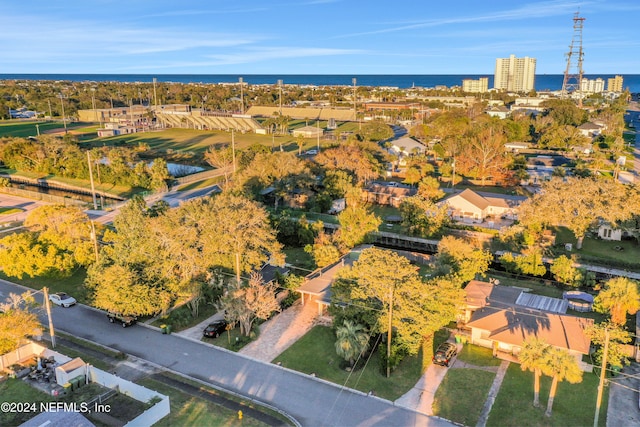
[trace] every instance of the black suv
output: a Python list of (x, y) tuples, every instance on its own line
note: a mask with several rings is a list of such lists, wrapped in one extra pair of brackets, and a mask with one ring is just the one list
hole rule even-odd
[(432, 359), (432, 362), (439, 365), (449, 367), (452, 360), (457, 354), (457, 348), (455, 344), (447, 342), (440, 345), (436, 351)]
[(123, 328), (129, 326), (133, 325), (137, 320), (137, 318), (133, 316), (128, 316), (115, 313), (111, 312), (110, 311), (107, 315), (108, 318), (111, 323), (115, 323), (115, 321), (117, 321), (121, 323)]
[(216, 338), (220, 336), (226, 329), (227, 325), (226, 321), (220, 320), (210, 324), (204, 329), (203, 334), (206, 337), (212, 338)]

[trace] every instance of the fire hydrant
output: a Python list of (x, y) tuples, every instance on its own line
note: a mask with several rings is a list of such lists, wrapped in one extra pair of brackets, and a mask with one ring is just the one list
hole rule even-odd
[(241, 420), (243, 419), (243, 414), (242, 410), (239, 410), (237, 414), (238, 414), (238, 419)]

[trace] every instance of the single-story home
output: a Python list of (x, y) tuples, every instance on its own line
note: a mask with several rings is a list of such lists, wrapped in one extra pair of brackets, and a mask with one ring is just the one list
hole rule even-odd
[(416, 189), (411, 187), (398, 185), (394, 186), (381, 184), (377, 183), (373, 183), (366, 188), (364, 194), (368, 203), (373, 203), (381, 205), (387, 205), (397, 207), (401, 204), (402, 200), (407, 197), (411, 197), (417, 193)]
[(511, 113), (511, 112), (506, 106), (502, 105), (503, 106), (492, 106), (485, 110), (485, 113), (492, 117), (497, 117), (501, 119), (506, 119)]
[(566, 350), (576, 358), (581, 367), (586, 368), (582, 360), (583, 355), (589, 354), (590, 340), (586, 334), (586, 329), (594, 324), (593, 319), (565, 315), (567, 304), (566, 300), (529, 294), (522, 289), (473, 280), (465, 288), (467, 296), (467, 305), (464, 318), (465, 328), (470, 330), (472, 344), (493, 349), (495, 356), (517, 356), (526, 340), (532, 337), (540, 339), (552, 346)]
[(407, 156), (413, 154), (421, 154), (425, 152), (427, 147), (423, 144), (415, 139), (408, 137), (403, 137), (390, 141), (391, 146), (388, 151), (393, 154), (403, 156)]
[(586, 137), (594, 137), (600, 135), (604, 127), (600, 125), (592, 122), (586, 122), (576, 128), (580, 131), (580, 133)]
[(517, 207), (527, 198), (519, 196), (511, 196), (489, 193), (478, 193), (470, 189), (466, 189), (460, 193), (448, 197), (439, 203), (446, 203), (449, 207), (450, 216), (454, 219), (463, 220), (470, 219), (476, 222), (482, 222), (488, 217), (504, 217), (508, 219), (517, 219)]

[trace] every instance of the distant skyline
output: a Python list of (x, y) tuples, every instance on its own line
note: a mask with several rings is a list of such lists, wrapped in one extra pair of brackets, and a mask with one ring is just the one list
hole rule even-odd
[(637, 30), (640, 2), (633, 0), (470, 1), (432, 2), (408, 1), (302, 0), (298, 2), (245, 0), (241, 2), (193, 1), (106, 0), (47, 2), (37, 0), (29, 3), (3, 1), (0, 22), (3, 36), (0, 45), (0, 73), (247, 74), (476, 74), (494, 75), (495, 59), (513, 55), (537, 58), (536, 74), (562, 74), (566, 66), (566, 57), (573, 34), (573, 15), (577, 10), (585, 20), (583, 32), (584, 68), (585, 74), (640, 74)]

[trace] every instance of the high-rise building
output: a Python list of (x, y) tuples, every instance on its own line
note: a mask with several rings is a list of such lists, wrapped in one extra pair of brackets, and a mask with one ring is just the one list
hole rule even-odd
[(619, 93), (622, 92), (623, 88), (623, 77), (620, 75), (616, 75), (615, 77), (611, 78), (608, 79), (608, 83), (607, 87), (609, 92)]
[(582, 78), (580, 89), (582, 93), (591, 94), (596, 93), (600, 93), (604, 92), (605, 87), (604, 80), (601, 78), (592, 79)]
[(507, 58), (497, 58), (496, 64), (494, 84), (494, 88), (514, 92), (528, 92), (534, 90), (536, 59), (527, 57), (521, 58), (516, 58), (514, 54)]
[(482, 77), (477, 80), (469, 79), (463, 79), (462, 84), (463, 82), (463, 92), (474, 93), (484, 93), (488, 92), (488, 77)]

